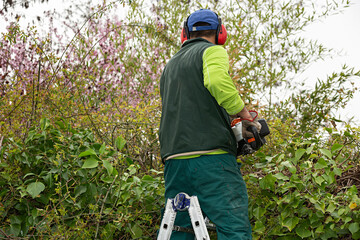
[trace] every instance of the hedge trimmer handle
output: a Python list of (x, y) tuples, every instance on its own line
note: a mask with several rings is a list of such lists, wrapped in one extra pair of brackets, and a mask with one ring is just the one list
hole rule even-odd
[(246, 129), (250, 132), (253, 133), (254, 137), (249, 139), (247, 139), (247, 142), (252, 145), (250, 146), (255, 150), (261, 149), (260, 148), (263, 144), (260, 137), (259, 133), (256, 127), (254, 126), (250, 126)]

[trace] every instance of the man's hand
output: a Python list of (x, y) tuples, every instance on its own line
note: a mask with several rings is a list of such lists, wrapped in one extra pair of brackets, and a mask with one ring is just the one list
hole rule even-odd
[(258, 122), (256, 118), (252, 121), (248, 120), (243, 120), (241, 121), (242, 125), (242, 136), (247, 139), (255, 137), (251, 131), (248, 131), (248, 129), (250, 126), (254, 126), (257, 130), (259, 132), (261, 128), (261, 124)]
[(233, 118), (238, 118), (238, 116), (241, 120), (242, 126), (242, 136), (245, 138), (253, 138), (254, 136), (254, 134), (246, 129), (249, 128), (247, 127), (254, 126), (260, 133), (261, 125), (257, 120), (258, 113), (255, 111), (248, 111), (245, 106), (240, 112), (235, 115), (230, 116)]
[(234, 118), (240, 117), (242, 124), (242, 136), (245, 138), (252, 138), (254, 137), (253, 133), (247, 130), (248, 127), (253, 126), (258, 130), (256, 131), (260, 131), (261, 127), (261, 124), (257, 121), (258, 113), (255, 111), (248, 111), (245, 106), (238, 114), (230, 116)]

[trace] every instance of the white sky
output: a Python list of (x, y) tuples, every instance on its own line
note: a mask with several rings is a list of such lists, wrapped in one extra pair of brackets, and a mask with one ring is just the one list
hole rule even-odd
[[(328, 17), (321, 22), (315, 23), (305, 29), (304, 36), (313, 39), (315, 39), (324, 44), (326, 47), (341, 51), (342, 55), (325, 61), (312, 64), (300, 77), (303, 78), (308, 79), (308, 85), (312, 87), (313, 81), (318, 78), (323, 79), (335, 71), (340, 70), (342, 65), (346, 64), (360, 70), (360, 0), (353, 0), (354, 3), (340, 14)], [(38, 4), (40, 3), (33, 4), (27, 9), (19, 8), (15, 11), (24, 13), (27, 19), (21, 19), (22, 23), (26, 22), (30, 22), (43, 13), (44, 10), (60, 9), (64, 7), (64, 1), (56, 0), (49, 0), (49, 3)], [(354, 79), (355, 84), (359, 89), (346, 108), (341, 110), (337, 114), (338, 117), (340, 114), (342, 119), (346, 120), (354, 116), (354, 117), (358, 127), (360, 124), (360, 79)], [(5, 24), (0, 21), (0, 32), (4, 31)], [(95, 3), (101, 2), (101, 0), (97, 0), (92, 2)], [(1, 3), (0, 10), (3, 7)]]
[[(327, 18), (324, 21), (315, 23), (306, 28), (305, 36), (317, 40), (325, 45), (326, 47), (341, 51), (341, 56), (336, 57), (312, 64), (301, 77), (308, 78), (308, 79), (315, 77), (322, 79), (334, 72), (340, 70), (343, 65), (346, 64), (360, 71), (360, 1), (356, 0), (353, 0), (354, 3), (340, 14), (334, 15)], [(342, 119), (347, 120), (353, 116), (357, 126), (359, 126), (360, 120), (360, 78), (354, 78), (355, 85), (358, 89), (353, 98), (345, 109), (341, 109), (337, 114), (342, 116)]]

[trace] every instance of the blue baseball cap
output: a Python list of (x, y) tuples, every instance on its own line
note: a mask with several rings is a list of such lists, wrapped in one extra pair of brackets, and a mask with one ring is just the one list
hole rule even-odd
[[(218, 20), (218, 16), (212, 11), (208, 9), (201, 9), (196, 11), (190, 15), (187, 21), (189, 32), (207, 30), (216, 30), (219, 24)], [(211, 24), (209, 25), (211, 26), (195, 26), (193, 25), (199, 22), (203, 22)]]

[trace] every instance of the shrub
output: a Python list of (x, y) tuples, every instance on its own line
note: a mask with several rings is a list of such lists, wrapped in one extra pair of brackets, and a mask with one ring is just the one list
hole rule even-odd
[(159, 221), (160, 208), (163, 204), (163, 180), (160, 172), (152, 170), (147, 173), (139, 173), (139, 166), (121, 152), (127, 142), (120, 135), (116, 140), (116, 147), (110, 147), (96, 142), (91, 131), (84, 129), (73, 129), (64, 121), (57, 121), (53, 126), (48, 119), (41, 119), (41, 125), (30, 130), (24, 143), (8, 139), (4, 140), (0, 156), (0, 197), (1, 201), (0, 210), (1, 221), (0, 228), (0, 237), (8, 238), (17, 237), (50, 238), (92, 239), (97, 237), (109, 239), (126, 239), (144, 236), (152, 236), (157, 233), (154, 227)]
[[(254, 239), (303, 239), (360, 239), (360, 233), (360, 200), (359, 196), (360, 184), (360, 172), (357, 149), (359, 145), (357, 133), (348, 129), (341, 134), (328, 128), (329, 137), (325, 139), (320, 139), (310, 134), (299, 137), (295, 137), (282, 144), (280, 152), (274, 154), (271, 148), (265, 147), (262, 152), (258, 152), (255, 156), (248, 158), (252, 166), (246, 165), (247, 173), (245, 177), (249, 191), (250, 199), (250, 206), (249, 210), (253, 228)], [(277, 134), (275, 128), (272, 133)]]

